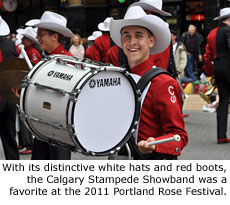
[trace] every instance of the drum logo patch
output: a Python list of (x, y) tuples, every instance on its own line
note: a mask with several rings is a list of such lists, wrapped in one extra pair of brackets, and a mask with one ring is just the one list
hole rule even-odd
[(71, 81), (71, 80), (73, 77), (73, 75), (68, 74), (60, 72), (56, 72), (51, 70), (51, 72), (50, 70), (47, 74), (47, 76), (60, 79), (62, 80)]
[(116, 77), (118, 78), (111, 78), (95, 79), (91, 79), (89, 82), (89, 87), (91, 88), (93, 88), (98, 87), (96, 88), (104, 87), (108, 87), (121, 86), (121, 81), (120, 77)]

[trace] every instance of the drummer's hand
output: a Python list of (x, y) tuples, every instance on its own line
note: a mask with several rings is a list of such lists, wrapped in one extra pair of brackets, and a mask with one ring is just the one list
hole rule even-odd
[(143, 141), (141, 141), (137, 144), (139, 151), (143, 154), (150, 154), (155, 151), (156, 145), (151, 145), (153, 146), (148, 145), (148, 142), (156, 141), (155, 140), (155, 138), (151, 137), (150, 136), (147, 140), (147, 141), (141, 140)]
[(14, 94), (16, 97), (20, 98), (19, 89), (17, 88), (12, 88), (11, 90)]

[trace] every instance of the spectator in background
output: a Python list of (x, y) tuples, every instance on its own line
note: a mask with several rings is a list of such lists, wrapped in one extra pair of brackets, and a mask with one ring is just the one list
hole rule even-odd
[(76, 57), (79, 61), (82, 61), (85, 55), (85, 50), (82, 44), (81, 43), (81, 38), (79, 34), (74, 34), (74, 37), (72, 37), (70, 43), (71, 41), (71, 45), (69, 49), (69, 53), (73, 55), (72, 56)]
[(182, 79), (183, 82), (192, 82), (197, 80), (197, 76), (195, 74), (197, 68), (198, 60), (201, 62), (202, 61), (201, 48), (200, 49), (201, 40), (200, 36), (196, 31), (196, 27), (193, 25), (189, 25), (188, 30), (188, 31), (183, 33), (181, 37), (181, 42), (185, 45), (187, 53), (187, 65), (185, 70), (185, 74), (183, 78)]
[(177, 72), (179, 78), (182, 79), (184, 75), (184, 71), (187, 64), (187, 56), (186, 49), (183, 43), (179, 42), (176, 41), (177, 36), (176, 35), (176, 31), (172, 30), (171, 29), (171, 34), (173, 50), (173, 54), (176, 68)]

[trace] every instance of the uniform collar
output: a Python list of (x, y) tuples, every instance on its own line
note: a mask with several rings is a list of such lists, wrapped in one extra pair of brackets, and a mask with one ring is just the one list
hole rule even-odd
[(147, 60), (138, 65), (137, 65), (131, 69), (132, 73), (134, 73), (141, 76), (146, 72), (151, 69), (154, 65), (153, 59), (152, 61), (151, 58), (148, 58)]
[(49, 55), (56, 54), (62, 54), (66, 51), (65, 50), (62, 44), (59, 45), (59, 46), (50, 53), (49, 54)]

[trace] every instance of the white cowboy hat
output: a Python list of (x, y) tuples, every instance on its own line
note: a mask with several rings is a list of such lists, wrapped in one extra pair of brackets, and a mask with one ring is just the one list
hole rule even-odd
[(102, 31), (109, 31), (110, 24), (110, 20), (113, 19), (111, 17), (107, 17), (104, 21), (104, 22), (98, 24), (98, 29)]
[(133, 6), (128, 9), (124, 17), (124, 19), (120, 20), (116, 20), (112, 19), (110, 25), (110, 34), (113, 41), (120, 47), (121, 47), (121, 30), (123, 27), (130, 26), (138, 26), (146, 28), (151, 31), (155, 38), (154, 46), (150, 49), (150, 54), (155, 54), (160, 53), (166, 49), (169, 45), (171, 38), (171, 36), (168, 23), (164, 22), (163, 20), (156, 16), (152, 15), (147, 15), (141, 7), (137, 6)]
[(71, 30), (70, 30), (66, 27), (67, 25), (67, 19), (61, 15), (53, 12), (47, 11), (45, 11), (41, 17), (41, 19), (33, 19), (27, 22), (26, 25), (50, 30), (61, 34), (64, 36), (68, 37), (72, 37), (74, 36)]
[(230, 7), (226, 7), (228, 8), (224, 8), (220, 10), (220, 16), (214, 18), (213, 20), (221, 20), (222, 19), (230, 16)]
[(130, 5), (129, 8), (133, 6), (139, 6), (143, 8), (144, 10), (148, 10), (159, 14), (165, 16), (171, 16), (171, 14), (162, 10), (162, 0), (141, 0), (138, 2), (136, 2)]
[(91, 36), (88, 37), (88, 40), (92, 40), (93, 41), (97, 38), (102, 35), (102, 32), (100, 31), (94, 31)]
[(3, 20), (1, 16), (0, 17), (0, 36), (5, 36), (9, 34), (10, 33), (10, 29), (7, 23)]
[(36, 40), (37, 33), (35, 29), (31, 27), (27, 27), (24, 29), (18, 29), (16, 30), (19, 35), (23, 35), (22, 36), (27, 38), (31, 40), (36, 43), (38, 43), (37, 38)]

